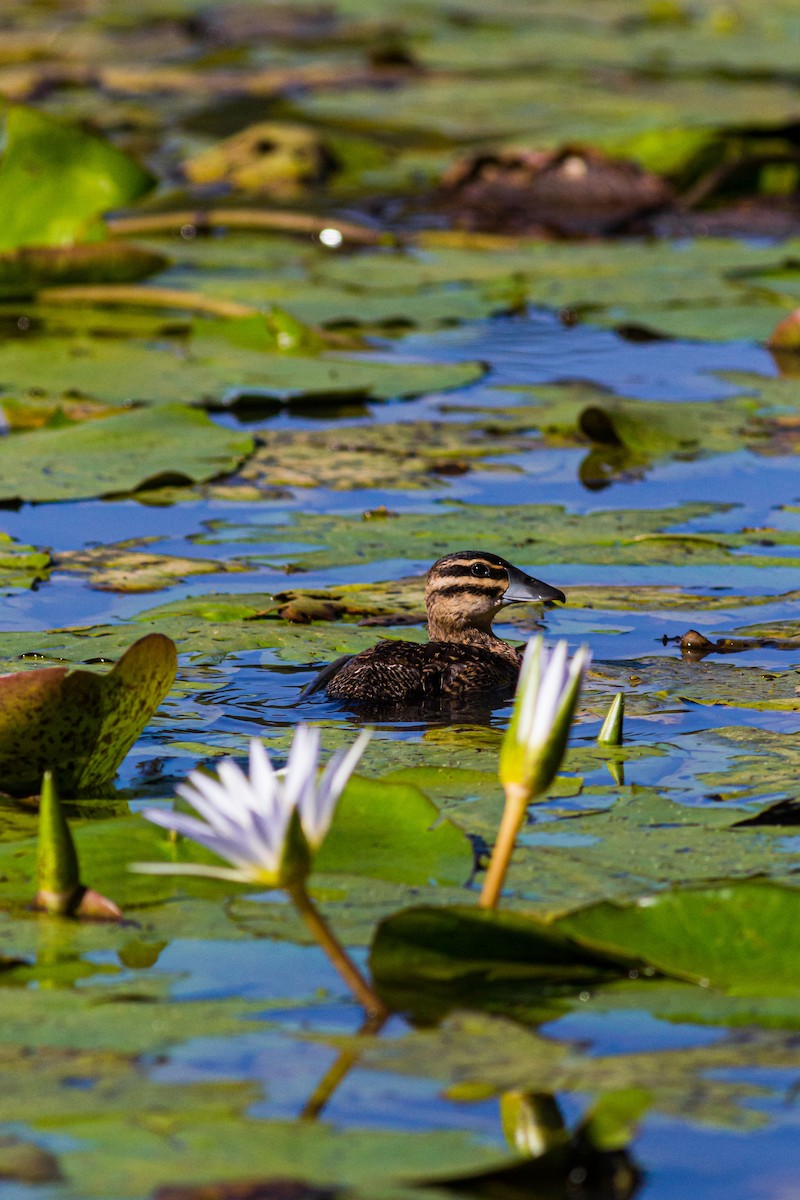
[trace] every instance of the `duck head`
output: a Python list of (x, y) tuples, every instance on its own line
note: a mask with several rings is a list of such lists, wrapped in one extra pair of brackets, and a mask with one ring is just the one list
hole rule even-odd
[(471, 632), (491, 633), (492, 620), (503, 606), (510, 603), (553, 600), (564, 603), (566, 598), (562, 591), (524, 573), (499, 556), (482, 551), (462, 551), (446, 555), (433, 564), (428, 573), (425, 598), (430, 638), (434, 640), (462, 640)]

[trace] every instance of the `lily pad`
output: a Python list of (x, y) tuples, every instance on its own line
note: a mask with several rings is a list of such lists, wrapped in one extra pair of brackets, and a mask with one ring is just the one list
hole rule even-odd
[(132, 201), (152, 187), (154, 179), (130, 159), (104, 140), (30, 108), (12, 106), (5, 115), (5, 143), (0, 168), (0, 250), (11, 250), (23, 246), (59, 246), (98, 237), (98, 217), (111, 209)]
[(0, 387), (11, 394), (33, 389), (55, 398), (74, 391), (118, 406), (130, 403), (169, 405), (180, 402), (219, 408), (245, 395), (252, 403), (308, 397), (339, 399), (350, 397), (390, 399), (461, 387), (480, 379), (485, 369), (478, 363), (383, 363), (331, 353), (315, 357), (267, 352), (238, 346), (223, 337), (197, 337), (186, 346), (182, 341), (124, 340), (120, 342), (85, 335), (68, 344), (61, 337), (34, 335), (0, 344)]
[(535, 405), (529, 414), (545, 437), (571, 437), (578, 441), (588, 441), (599, 448), (622, 448), (633, 466), (669, 456), (679, 456), (684, 459), (732, 452), (746, 445), (758, 447), (766, 439), (766, 429), (756, 418), (760, 405), (758, 398), (747, 396), (726, 398), (723, 404), (645, 401), (612, 395), (588, 384), (570, 383), (524, 389)]
[(187, 482), (205, 480), (230, 472), (251, 452), (252, 436), (223, 429), (202, 413), (179, 405), (173, 405), (154, 410), (144, 409), (69, 426), (13, 435), (0, 441), (0, 499), (50, 501), (91, 497), (136, 490), (176, 476)]
[(757, 799), (767, 794), (773, 798), (778, 794), (792, 799), (796, 793), (798, 770), (798, 749), (796, 737), (792, 734), (779, 733), (768, 729), (754, 729), (742, 726), (727, 726), (713, 729), (712, 739), (726, 750), (724, 770), (702, 773), (702, 783), (709, 792), (726, 795), (738, 800)]
[(104, 675), (61, 667), (44, 668), (0, 677), (0, 776), (4, 792), (23, 797), (38, 792), (44, 770), (53, 770), (63, 796), (103, 794), (109, 788), (118, 766), (173, 683), (176, 667), (175, 647), (164, 635), (150, 634), (132, 645), (111, 671)]
[(337, 871), (423, 886), (434, 882), (458, 886), (466, 883), (473, 867), (472, 847), (465, 834), (447, 819), (442, 819), (435, 805), (413, 785), (353, 777), (339, 803), (332, 828), (315, 860), (315, 868), (323, 873)]
[(604, 664), (603, 675), (608, 681), (632, 687), (633, 698), (639, 695), (646, 697), (646, 702), (671, 697), (708, 706), (729, 706), (760, 711), (795, 711), (797, 707), (797, 673), (791, 669), (763, 671), (760, 667), (707, 660), (699, 662), (674, 658), (661, 657), (629, 661), (623, 666)]
[(15, 542), (9, 535), (0, 533), (0, 591), (5, 592), (22, 588), (31, 588), (36, 582), (46, 579), (50, 574), (51, 560), (49, 553)]
[(53, 565), (60, 571), (74, 572), (86, 578), (90, 586), (98, 590), (125, 593), (144, 593), (168, 587), (180, 580), (196, 575), (224, 573), (245, 570), (240, 564), (214, 560), (158, 554), (140, 548), (142, 539), (128, 543), (120, 543), (71, 551), (62, 551), (55, 557)]
[(517, 913), (486, 911), (476, 907), (411, 908), (389, 917), (378, 926), (370, 953), (370, 967), (379, 986), (391, 993), (419, 988), (424, 982), (459, 983), (471, 990), (502, 978), (559, 982), (584, 983), (618, 974), (626, 957), (620, 954), (615, 961), (611, 953), (584, 951), (558, 930)]
[(580, 88), (566, 89), (562, 80), (542, 72), (532, 90), (528, 71), (504, 73), (502, 77), (428, 77), (400, 89), (382, 93), (360, 88), (306, 96), (297, 105), (298, 110), (316, 121), (336, 122), (362, 132), (377, 125), (400, 134), (426, 133), (461, 141), (524, 136), (547, 148), (568, 140), (622, 139), (664, 124), (726, 125), (737, 111), (743, 124), (745, 112), (755, 125), (782, 125), (790, 121), (796, 112), (793, 91), (788, 85), (776, 82), (751, 83), (685, 78), (639, 78), (633, 97), (611, 88), (587, 73)]
[(619, 953), (640, 957), (665, 973), (681, 976), (740, 995), (797, 995), (800, 990), (794, 937), (800, 917), (800, 888), (782, 886), (761, 879), (697, 889), (679, 889), (649, 896), (630, 905), (604, 902), (557, 920), (555, 929), (600, 952)]
[(453, 303), (463, 294), (483, 303), (485, 315), (526, 302), (563, 310), (590, 321), (612, 327), (643, 326), (667, 335), (699, 339), (765, 339), (783, 314), (796, 306), (796, 301), (757, 287), (758, 271), (779, 268), (792, 257), (794, 242), (767, 250), (720, 239), (706, 239), (678, 244), (630, 244), (562, 245), (530, 240), (487, 240), (465, 234), (428, 233), (421, 240), (421, 253), (362, 254), (353, 260), (331, 259), (318, 265), (313, 275), (327, 286), (353, 287), (368, 312), (371, 302), (390, 303), (396, 316), (414, 323), (416, 298), (436, 293), (445, 283), (453, 290)]
[[(524, 438), (507, 423), (488, 419), (468, 423), (422, 422), (339, 427), (333, 436), (330, 430), (268, 431), (259, 433), (256, 451), (241, 472), (241, 479), (267, 486), (324, 487), (340, 490), (363, 488), (424, 488), (439, 485), (442, 477), (460, 476), (473, 469), (492, 469), (485, 459), (520, 452), (536, 444), (536, 439)], [(527, 428), (530, 423), (523, 420), (518, 423)]]
[[(758, 532), (735, 534), (696, 533), (685, 527), (694, 520), (721, 510), (713, 504), (689, 504), (661, 510), (613, 510), (593, 512), (591, 522), (558, 506), (535, 505), (495, 506), (439, 503), (433, 513), (374, 514), (387, 519), (376, 519), (314, 513), (295, 513), (290, 524), (233, 525), (226, 522), (209, 522), (209, 533), (195, 539), (203, 546), (235, 541), (252, 547), (252, 556), (274, 564), (299, 563), (307, 569), (373, 561), (415, 559), (428, 565), (455, 546), (474, 544), (478, 530), (491, 539), (491, 549), (519, 565), (536, 570), (545, 565), (578, 561), (591, 564), (666, 565), (723, 563), (728, 566), (787, 566), (800, 562), (800, 535), (785, 534), (784, 541), (799, 546), (797, 559), (740, 552), (759, 547), (763, 535)], [(297, 551), (297, 543), (320, 548)], [(292, 549), (282, 552), (277, 547), (290, 542)], [(258, 553), (259, 542), (270, 546)]]
[[(30, 297), (39, 289), (80, 283), (127, 283), (136, 282), (165, 268), (169, 264), (166, 256), (155, 251), (126, 243), (104, 241), (62, 246), (24, 246), (17, 250), (0, 253), (0, 295), (3, 299)], [(0, 187), (2, 184), (2, 173), (0, 169)]]
[(67, 1133), (81, 1145), (60, 1158), (84, 1196), (108, 1196), (108, 1162), (111, 1155), (121, 1171), (115, 1194), (122, 1197), (144, 1197), (171, 1185), (182, 1186), (188, 1178), (214, 1188), (221, 1178), (246, 1187), (266, 1171), (286, 1181), (329, 1186), (332, 1179), (348, 1188), (363, 1187), (367, 1195), (390, 1184), (395, 1188), (499, 1167), (517, 1161), (517, 1155), (460, 1130), (409, 1132), (368, 1129), (339, 1129), (312, 1121), (267, 1121), (216, 1113), (212, 1119), (196, 1120), (189, 1111), (183, 1120), (173, 1121), (168, 1139), (159, 1123), (87, 1119), (70, 1122)]

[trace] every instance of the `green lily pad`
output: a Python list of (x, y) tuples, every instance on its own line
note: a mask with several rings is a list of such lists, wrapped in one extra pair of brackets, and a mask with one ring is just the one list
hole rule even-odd
[(33, 336), (22, 341), (16, 340), (0, 345), (0, 376), (7, 393), (37, 388), (54, 397), (76, 390), (85, 395), (120, 405), (135, 401), (146, 404), (186, 402), (218, 407), (233, 396), (244, 394), (264, 401), (308, 397), (340, 398), (354, 396), (378, 399), (404, 397), (465, 386), (483, 376), (483, 367), (477, 363), (433, 364), (398, 364), (367, 361), (329, 354), (319, 357), (273, 354), (237, 347), (221, 338), (192, 341), (190, 354), (184, 354), (181, 347), (162, 343), (146, 345), (132, 340), (118, 343), (87, 337), (67, 346), (62, 338)]
[(778, 322), (787, 312), (786, 306), (779, 301), (743, 297), (739, 303), (692, 304), (669, 306), (643, 305), (634, 313), (632, 309), (621, 311), (612, 309), (592, 317), (600, 324), (614, 328), (627, 325), (669, 338), (692, 340), (765, 342)]
[[(601, 985), (592, 992), (591, 1007), (600, 1012), (647, 1012), (656, 1018), (670, 1023), (721, 1026), (735, 1029), (755, 1026), (778, 1029), (797, 1029), (800, 1021), (796, 996), (790, 992), (783, 995), (766, 992), (761, 995), (740, 996), (711, 987), (700, 987), (693, 983), (667, 978), (646, 976), (635, 980), (631, 978)], [(569, 1006), (585, 1008), (584, 1002), (574, 998)]]
[(99, 217), (109, 210), (134, 200), (152, 187), (153, 177), (104, 140), (35, 110), (13, 105), (5, 115), (5, 144), (0, 166), (0, 250), (12, 250), (22, 246), (58, 246), (97, 238)]
[(707, 660), (696, 662), (675, 658), (660, 657), (630, 661), (623, 666), (604, 664), (602, 670), (606, 681), (632, 687), (631, 695), (635, 705), (637, 696), (642, 696), (646, 702), (677, 698), (708, 706), (729, 706), (760, 711), (794, 711), (797, 707), (797, 676), (792, 669), (765, 671), (758, 667), (724, 661)]
[[(7, 1062), (9, 1054), (8, 1047), (27, 1045), (36, 1052), (42, 1049), (84, 1051), (94, 1054), (139, 1055), (153, 1048), (163, 1052), (188, 1037), (231, 1035), (241, 1032), (244, 1019), (256, 1014), (256, 1002), (197, 1000), (190, 1005), (166, 999), (148, 1003), (146, 988), (140, 996), (123, 993), (115, 995), (113, 989), (93, 995), (88, 989), (9, 989), (3, 989), (0, 1041)], [(32, 1019), (32, 1000), (36, 1006), (36, 1018)], [(43, 1103), (46, 1109), (50, 1101), (44, 1096)]]
[(730, 124), (738, 113), (740, 124), (783, 125), (795, 115), (795, 99), (790, 86), (777, 82), (749, 83), (687, 78), (639, 78), (634, 92), (612, 89), (588, 72), (580, 88), (569, 89), (561, 79), (542, 72), (532, 90), (528, 71), (505, 72), (501, 77), (428, 77), (382, 93), (366, 88), (313, 93), (296, 102), (298, 110), (314, 120), (333, 122), (363, 133), (378, 126), (404, 135), (425, 132), (455, 140), (472, 141), (523, 136), (546, 148), (567, 141), (590, 141), (609, 137), (626, 138), (664, 124), (694, 124), (703, 128)]
[(231, 472), (252, 449), (252, 436), (223, 429), (202, 413), (177, 404), (155, 410), (143, 409), (80, 424), (13, 435), (0, 441), (0, 499), (48, 501), (86, 498), (136, 490), (165, 478), (179, 477), (185, 482), (208, 479)]
[(710, 888), (673, 890), (641, 899), (628, 906), (606, 901), (563, 917), (555, 923), (555, 929), (602, 953), (638, 956), (665, 973), (682, 976), (739, 995), (796, 995), (800, 992), (795, 945), (796, 926), (800, 917), (800, 889), (760, 880), (722, 883)]
[(790, 879), (794, 863), (783, 847), (783, 831), (766, 826), (735, 827), (744, 813), (720, 807), (687, 807), (647, 789), (632, 788), (630, 794), (620, 796), (609, 810), (572, 816), (566, 828), (559, 823), (537, 823), (522, 829), (508, 879), (516, 898), (514, 906), (549, 914), (605, 899), (632, 898), (647, 891), (686, 884), (699, 885), (714, 879), (742, 880), (759, 874), (783, 881)]
[(756, 729), (740, 726), (714, 728), (712, 740), (729, 752), (725, 758), (724, 769), (702, 773), (702, 785), (711, 792), (724, 795), (740, 801), (760, 798), (767, 794), (773, 798), (777, 795), (792, 797), (796, 789), (798, 762), (798, 749), (794, 735), (780, 733), (767, 729)]
[(61, 1155), (61, 1162), (84, 1196), (108, 1197), (109, 1158), (118, 1164), (121, 1180), (114, 1186), (117, 1197), (146, 1197), (160, 1187), (185, 1186), (187, 1179), (213, 1187), (222, 1179), (245, 1186), (265, 1174), (306, 1185), (330, 1186), (331, 1180), (349, 1189), (361, 1186), (368, 1196), (390, 1185), (394, 1189), (500, 1167), (519, 1160), (513, 1153), (460, 1130), (408, 1132), (367, 1129), (340, 1129), (312, 1121), (267, 1121), (216, 1113), (213, 1119), (199, 1120), (191, 1113), (170, 1123), (170, 1137), (165, 1136), (160, 1122), (85, 1119), (69, 1122), (64, 1131), (84, 1145)]
[[(417, 907), (401, 911), (379, 923), (370, 952), (370, 968), (379, 987), (392, 995), (419, 988), (425, 982), (458, 983), (472, 994), (486, 983), (504, 979), (583, 983), (619, 974), (624, 955), (617, 955), (616, 962), (611, 953), (584, 951), (557, 929), (517, 913), (495, 912), (467, 906), (440, 908)], [(468, 994), (462, 1000), (469, 1003)]]
[(545, 437), (571, 437), (578, 441), (588, 440), (597, 447), (623, 448), (634, 464), (669, 456), (691, 458), (732, 452), (746, 445), (758, 446), (765, 441), (765, 430), (755, 418), (761, 405), (756, 397), (727, 397), (723, 403), (646, 401), (614, 396), (588, 384), (571, 383), (525, 388), (534, 404), (530, 416)]
[[(473, 851), (468, 837), (448, 819), (442, 818), (436, 806), (413, 785), (355, 777), (350, 780), (337, 808), (333, 825), (315, 860), (313, 881), (336, 898), (344, 891), (347, 905), (364, 903), (365, 879), (404, 885), (403, 897), (406, 901), (414, 887), (459, 888), (466, 883), (473, 868)], [(75, 824), (74, 835), (83, 879), (96, 890), (109, 895), (127, 912), (185, 895), (216, 898), (227, 892), (239, 893), (244, 889), (200, 878), (144, 875), (127, 870), (131, 862), (148, 861), (219, 863), (218, 858), (187, 839), (173, 840), (139, 816)], [(27, 902), (35, 873), (36, 838), (30, 837), (0, 845), (0, 903), (16, 909)], [(255, 904), (250, 922), (265, 934), (270, 931), (270, 912)], [(183, 937), (207, 936), (204, 925), (196, 934), (191, 916), (183, 921)], [(73, 672), (101, 682), (112, 677)], [(246, 910), (247, 901), (240, 901), (237, 921)], [(288, 917), (281, 906), (277, 918), (285, 924)], [(28, 680), (50, 672), (40, 671), (25, 676)], [(148, 915), (149, 923), (160, 921), (157, 913)], [(285, 930), (275, 930), (275, 936), (286, 936)]]
[[(223, 522), (209, 522), (209, 533), (196, 539), (201, 546), (233, 541), (253, 546), (251, 558), (275, 564), (299, 563), (309, 569), (375, 561), (415, 558), (430, 563), (456, 546), (474, 544), (476, 528), (484, 531), (483, 540), (490, 539), (490, 549), (535, 572), (541, 567), (560, 562), (637, 565), (721, 564), (764, 567), (800, 563), (800, 551), (796, 559), (740, 551), (759, 547), (764, 534), (754, 531), (738, 534), (696, 533), (671, 529), (720, 510), (712, 504), (688, 504), (669, 509), (596, 511), (589, 524), (581, 514), (567, 512), (560, 506), (530, 505), (501, 506), (441, 504), (431, 513), (374, 514), (376, 518), (295, 512), (290, 523), (241, 526)], [(800, 544), (800, 535), (785, 534), (786, 544)], [(282, 543), (291, 543), (291, 550), (280, 552)], [(297, 544), (310, 546), (308, 550), (296, 550)], [(258, 553), (259, 542), (270, 546)]]
[[(792, 258), (794, 242), (767, 250), (720, 239), (703, 239), (679, 245), (615, 243), (575, 246), (520, 239), (511, 246), (504, 240), (494, 245), (465, 235), (435, 233), (422, 238), (423, 253), (361, 254), (354, 260), (328, 259), (315, 268), (314, 277), (326, 286), (354, 289), (343, 315), (354, 309), (357, 296), (368, 314), (373, 303), (383, 306), (375, 314), (391, 309), (396, 317), (415, 324), (415, 306), (449, 286), (454, 304), (469, 296), (472, 304), (481, 303), (486, 314), (528, 302), (571, 311), (595, 323), (616, 327), (627, 325), (646, 327), (663, 334), (698, 339), (765, 339), (783, 314), (795, 306), (796, 301), (758, 287), (758, 271), (779, 269)], [(291, 299), (275, 298), (292, 308)], [(296, 310), (308, 320), (312, 314)]]
[(447, 819), (442, 819), (436, 806), (414, 785), (353, 777), (339, 802), (332, 828), (315, 859), (315, 869), (323, 873), (340, 872), (365, 875), (412, 885), (440, 884), (460, 886), (466, 883), (473, 868), (473, 849), (465, 834)]
[(108, 789), (118, 766), (173, 683), (176, 667), (175, 645), (163, 635), (151, 634), (133, 644), (110, 672), (104, 675), (61, 667), (44, 668), (0, 677), (0, 776), (4, 792), (23, 797), (38, 792), (44, 770), (54, 771), (63, 796), (92, 795)]
[(5, 592), (22, 588), (30, 588), (38, 581), (44, 580), (49, 576), (51, 565), (51, 557), (48, 553), (29, 546), (19, 544), (6, 534), (0, 533), (0, 591)]

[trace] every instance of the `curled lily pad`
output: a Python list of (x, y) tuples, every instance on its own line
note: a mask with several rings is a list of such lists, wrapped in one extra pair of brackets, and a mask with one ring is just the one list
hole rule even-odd
[(22, 798), (38, 791), (44, 770), (53, 770), (64, 796), (96, 795), (108, 790), (118, 766), (172, 685), (177, 670), (175, 644), (163, 634), (154, 633), (141, 638), (130, 647), (110, 672), (102, 675), (88, 670), (52, 667), (0, 676), (0, 779), (3, 792)]
[(40, 288), (81, 283), (131, 283), (147, 277), (164, 268), (168, 262), (166, 256), (150, 249), (115, 241), (80, 243), (73, 246), (39, 247), (27, 246), (0, 254), (0, 296), (5, 299), (15, 297), (28, 297)]

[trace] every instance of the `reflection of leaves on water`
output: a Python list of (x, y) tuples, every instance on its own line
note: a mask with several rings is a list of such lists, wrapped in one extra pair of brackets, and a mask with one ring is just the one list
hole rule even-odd
[(433, 1077), (448, 1089), (448, 1095), (468, 1099), (473, 1088), (476, 1095), (519, 1088), (534, 1091), (601, 1093), (614, 1089), (645, 1087), (652, 1109), (663, 1114), (741, 1130), (754, 1129), (769, 1124), (770, 1116), (749, 1104), (755, 1098), (782, 1094), (781, 1085), (758, 1085), (719, 1078), (719, 1073), (757, 1064), (800, 1068), (794, 1033), (752, 1030), (738, 1039), (734, 1033), (720, 1044), (670, 1051), (599, 1056), (555, 1042), (508, 1020), (476, 1014), (450, 1016), (438, 1030), (419, 1032), (401, 1040), (385, 1041), (366, 1047), (363, 1062), (372, 1068)]

